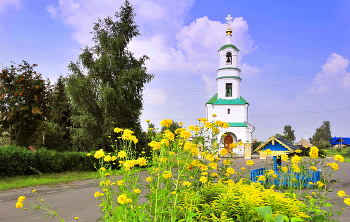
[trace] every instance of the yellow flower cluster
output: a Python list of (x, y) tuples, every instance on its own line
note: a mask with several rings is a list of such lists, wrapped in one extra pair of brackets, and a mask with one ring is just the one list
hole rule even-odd
[(338, 170), (339, 168), (338, 164), (334, 162), (332, 163), (327, 163), (326, 166), (331, 166), (334, 171)]
[(291, 169), (292, 168), (294, 172), (300, 173), (301, 171), (298, 165), (294, 163), (294, 164), (291, 165)]
[(225, 156), (229, 153), (228, 152), (225, 148), (223, 149), (221, 149), (220, 154), (220, 155)]
[(282, 160), (286, 162), (288, 162), (288, 155), (284, 154), (282, 154), (281, 157)]
[(246, 160), (246, 164), (249, 166), (251, 166), (255, 164), (252, 160), (248, 160), (247, 162)]
[(292, 163), (299, 163), (302, 159), (302, 158), (296, 155), (294, 155), (291, 160)]
[(317, 171), (317, 168), (315, 166), (311, 166), (310, 169), (314, 171)]
[(120, 195), (119, 195), (117, 199), (118, 203), (122, 204), (131, 203), (132, 201), (132, 199), (128, 198), (127, 199), (127, 194), (122, 194)]
[(335, 154), (334, 159), (340, 162), (344, 162), (344, 157), (341, 155), (336, 155)]
[(337, 192), (337, 194), (339, 197), (343, 197), (347, 195), (346, 194), (343, 190), (341, 190)]
[(170, 171), (164, 171), (163, 176), (166, 180), (167, 179), (171, 177), (172, 175)]
[(94, 157), (97, 159), (99, 159), (105, 156), (103, 149), (99, 149), (101, 150), (95, 152)]
[(172, 120), (170, 119), (163, 119), (160, 123), (162, 127), (164, 126), (168, 128), (172, 125)]
[(184, 130), (183, 129), (180, 133), (180, 137), (184, 139), (187, 139), (191, 137), (192, 136), (190, 131)]
[(127, 153), (124, 151), (119, 151), (118, 154), (118, 158), (126, 158), (127, 157)]
[(134, 132), (128, 129), (125, 129), (121, 138), (124, 140), (131, 141), (132, 141), (136, 144), (138, 141), (138, 140), (135, 136), (131, 135), (135, 133)]
[(151, 147), (152, 147), (153, 150), (158, 150), (162, 147), (161, 146), (160, 142), (154, 141), (151, 142), (147, 144)]
[(234, 149), (237, 148), (237, 143), (232, 143), (229, 145), (231, 149), (234, 148)]
[(20, 196), (18, 199), (17, 203), (16, 204), (16, 208), (22, 208), (23, 207), (23, 203), (25, 200), (26, 199), (25, 196)]
[(310, 153), (309, 154), (312, 159), (316, 159), (318, 157), (318, 153), (319, 149), (316, 147), (314, 146), (310, 148)]
[(118, 133), (123, 131), (124, 130), (117, 127), (114, 129), (114, 132)]
[(188, 181), (184, 181), (186, 182), (183, 182), (183, 185), (188, 187), (192, 184)]
[(232, 168), (230, 167), (225, 171), (229, 174), (234, 174), (235, 172), (236, 171)]

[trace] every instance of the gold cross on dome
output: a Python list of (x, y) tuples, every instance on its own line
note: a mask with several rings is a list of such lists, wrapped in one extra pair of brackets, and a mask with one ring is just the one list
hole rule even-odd
[(230, 23), (231, 23), (233, 18), (230, 16), (230, 15), (229, 13), (228, 17), (225, 18), (227, 23), (230, 25)]

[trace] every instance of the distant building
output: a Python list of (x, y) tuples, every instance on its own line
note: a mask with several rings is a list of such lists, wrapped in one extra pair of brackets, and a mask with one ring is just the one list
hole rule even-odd
[(313, 145), (307, 140), (304, 140), (302, 137), (301, 139), (296, 145), (298, 148), (302, 150), (302, 155), (304, 156), (308, 154), (310, 150), (310, 149)]
[(333, 148), (337, 148), (346, 146), (350, 146), (350, 138), (348, 137), (332, 137), (332, 140), (331, 138), (330, 142)]

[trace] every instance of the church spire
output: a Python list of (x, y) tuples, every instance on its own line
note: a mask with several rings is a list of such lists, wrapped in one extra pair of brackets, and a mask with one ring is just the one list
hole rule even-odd
[(227, 45), (231, 45), (232, 44), (231, 39), (232, 34), (231, 36), (232, 30), (230, 28), (230, 23), (231, 23), (233, 18), (230, 16), (230, 14), (225, 18), (228, 25), (228, 29), (226, 31), (227, 35), (226, 36), (226, 43)]

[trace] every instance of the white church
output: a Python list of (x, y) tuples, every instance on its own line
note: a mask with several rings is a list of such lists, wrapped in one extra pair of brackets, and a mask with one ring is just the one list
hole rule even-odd
[[(236, 155), (243, 155), (244, 151), (243, 147), (239, 147), (236, 149), (231, 150), (228, 146), (232, 143), (237, 143), (241, 141), (244, 143), (252, 143), (252, 133), (255, 128), (248, 123), (248, 111), (249, 103), (240, 96), (240, 85), (241, 79), (240, 75), (241, 71), (238, 67), (238, 61), (239, 49), (231, 43), (232, 31), (229, 24), (233, 21), (229, 14), (226, 19), (229, 26), (226, 32), (226, 43), (219, 50), (220, 67), (217, 71), (217, 77), (216, 79), (218, 91), (206, 104), (206, 115), (209, 122), (217, 120), (223, 121), (229, 124), (225, 137), (221, 137), (225, 132), (221, 132), (218, 136), (218, 138), (222, 138), (219, 149), (226, 148), (230, 153), (231, 151)], [(213, 113), (218, 116), (213, 117)]]

